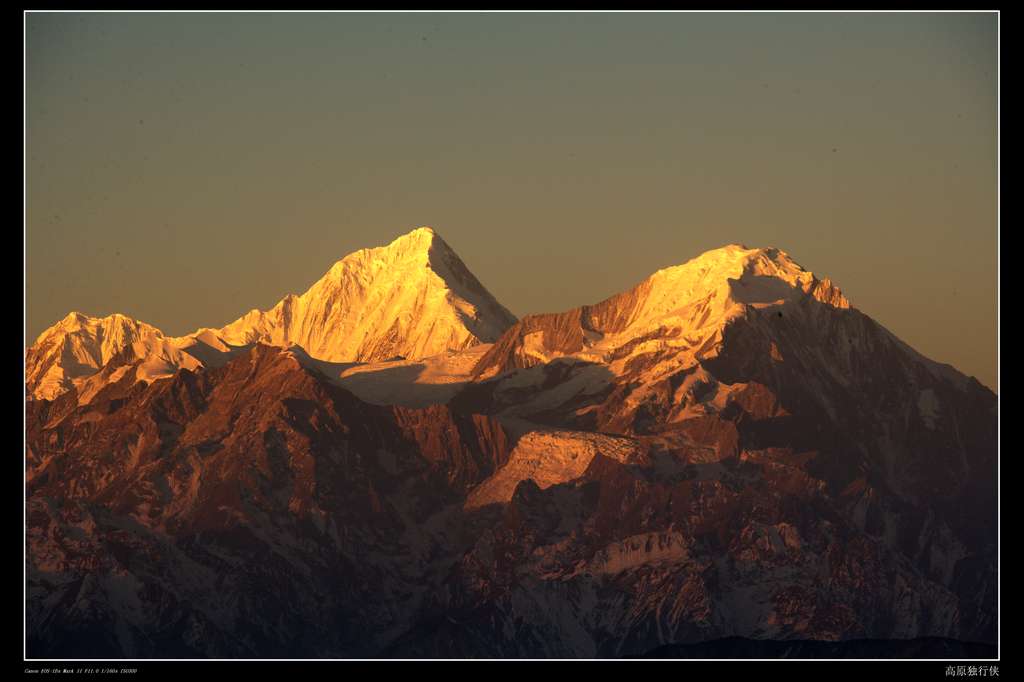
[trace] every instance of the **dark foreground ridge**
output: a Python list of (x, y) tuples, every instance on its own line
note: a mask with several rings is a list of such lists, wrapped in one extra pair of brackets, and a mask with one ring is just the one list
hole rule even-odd
[(688, 644), (672, 644), (659, 647), (634, 658), (713, 659), (967, 659), (973, 660), (997, 658), (997, 647), (992, 644), (960, 641), (946, 638), (930, 637), (886, 640), (878, 639), (862, 639), (842, 641), (800, 640), (761, 640), (738, 637), (730, 637), (710, 641)]

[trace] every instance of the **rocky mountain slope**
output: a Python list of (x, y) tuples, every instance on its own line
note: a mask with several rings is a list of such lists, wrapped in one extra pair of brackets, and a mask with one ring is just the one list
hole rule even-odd
[(633, 657), (736, 637), (768, 641), (894, 641), (894, 652), (932, 650), (905, 643), (922, 637), (994, 644), (997, 633), (997, 400), (992, 392), (952, 368), (925, 359), (850, 304), (834, 285), (807, 272), (781, 251), (732, 245), (655, 274), (627, 293), (564, 313), (525, 317), (490, 343), (415, 359), (349, 363), (324, 360), (300, 346), (278, 347), (244, 336), (213, 362), (147, 383), (133, 380), (147, 360), (126, 358), (122, 373), (99, 386), (87, 404), (71, 393), (27, 403), (29, 655), (280, 657)]

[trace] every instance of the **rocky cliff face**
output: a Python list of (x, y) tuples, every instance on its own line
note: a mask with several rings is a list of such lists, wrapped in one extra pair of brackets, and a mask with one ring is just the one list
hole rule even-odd
[(284, 657), (632, 656), (740, 637), (766, 641), (931, 639), (995, 643), (997, 632), (996, 396), (970, 378), (917, 354), (848, 302), (834, 285), (805, 271), (780, 251), (730, 246), (655, 275), (623, 295), (567, 313), (526, 317), (490, 345), (421, 362), (379, 362), (353, 367), (317, 360), (297, 347), (243, 346), (216, 368), (209, 364), (146, 384), (129, 380), (139, 361), (81, 405), (71, 393), (27, 404), (29, 655)]

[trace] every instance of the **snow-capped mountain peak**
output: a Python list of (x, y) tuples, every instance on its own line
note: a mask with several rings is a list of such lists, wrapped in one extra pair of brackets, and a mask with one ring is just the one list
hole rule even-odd
[(748, 248), (736, 243), (706, 252), (682, 264), (657, 271), (640, 286), (646, 289), (645, 301), (637, 317), (641, 319), (659, 316), (684, 305), (707, 298), (716, 298), (724, 310), (735, 304), (755, 306), (790, 300), (805, 295), (838, 308), (850, 308), (849, 302), (829, 280), (820, 280), (798, 264), (785, 252), (776, 248)]
[(726, 326), (754, 310), (785, 307), (801, 318), (816, 314), (817, 307), (800, 304), (812, 301), (836, 309), (850, 309), (849, 300), (827, 279), (821, 280), (795, 262), (786, 252), (776, 248), (749, 248), (737, 243), (708, 251), (682, 264), (660, 269), (631, 289), (594, 304), (558, 314), (527, 316), (503, 336), (476, 366), (480, 376), (486, 378), (515, 367), (529, 366), (568, 354), (587, 361), (607, 362), (614, 356), (625, 362), (656, 349), (661, 353), (671, 349), (673, 366), (692, 366), (700, 359), (716, 354)]
[(335, 362), (368, 361), (393, 357), (420, 358), (495, 340), (516, 318), (498, 303), (432, 228), (422, 227), (399, 237), (386, 246), (359, 250), (336, 262), (327, 273), (303, 294), (287, 296), (268, 312), (253, 311), (218, 331), (226, 342), (239, 345), (258, 341), (283, 346), (293, 343), (300, 345), (314, 358)]

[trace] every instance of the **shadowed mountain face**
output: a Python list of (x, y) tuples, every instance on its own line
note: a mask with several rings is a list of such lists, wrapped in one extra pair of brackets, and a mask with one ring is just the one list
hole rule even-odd
[(87, 402), (74, 391), (27, 403), (29, 656), (75, 657), (508, 657), (737, 656), (929, 657), (965, 642), (995, 643), (997, 622), (996, 397), (977, 382), (919, 355), (850, 304), (830, 281), (818, 279), (777, 250), (730, 246), (657, 273), (624, 294), (564, 313), (529, 316), (509, 327), (494, 343), (418, 359), (339, 364), (294, 347), (204, 345), (202, 366), (147, 383), (134, 379), (145, 358), (115, 358), (100, 369)]
[(415, 410), (368, 405), (305, 370), (289, 352), (261, 345), (222, 368), (197, 374), (186, 371), (151, 385), (111, 386), (90, 404), (61, 417), (48, 414), (46, 401), (30, 403), (29, 427), (40, 436), (29, 443), (29, 569), (30, 653), (107, 656), (349, 656), (373, 651), (387, 642), (450, 563), (473, 534), (473, 519), (451, 520), (467, 490), (504, 464), (511, 444), (503, 428), (493, 418), (452, 414), (444, 405)]

